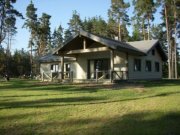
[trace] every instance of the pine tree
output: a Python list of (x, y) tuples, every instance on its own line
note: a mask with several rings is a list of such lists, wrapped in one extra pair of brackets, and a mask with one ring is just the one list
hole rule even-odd
[(72, 33), (76, 33), (75, 34), (79, 32), (79, 31), (82, 27), (82, 22), (80, 16), (77, 12), (76, 10), (74, 11), (73, 12), (72, 17), (69, 22), (68, 25), (69, 25), (69, 29)]
[(39, 19), (38, 34), (38, 45), (37, 43), (38, 56), (41, 56), (45, 54), (49, 51), (51, 50), (51, 33), (50, 24), (50, 20), (51, 16), (45, 13), (42, 13), (41, 19), (40, 17)]
[(15, 28), (16, 18), (19, 17), (23, 19), (23, 18), (22, 14), (15, 9), (14, 10), (13, 4), (17, 1), (15, 0), (1, 0), (0, 3), (0, 47), (3, 40), (4, 40), (7, 35), (7, 32), (9, 32), (10, 28), (13, 29)]
[(122, 34), (124, 38), (126, 36), (128, 35), (123, 35), (122, 30), (125, 31), (126, 27), (127, 24), (128, 26), (129, 22), (129, 17), (127, 13), (127, 9), (128, 9), (130, 5), (129, 3), (125, 3), (124, 0), (111, 0), (111, 7), (108, 12), (109, 20), (114, 20), (115, 23), (113, 27), (117, 27), (118, 29), (118, 38), (121, 42), (122, 40)]
[(147, 30), (148, 35), (147, 39), (150, 40), (150, 33), (151, 21), (155, 20), (154, 19), (154, 14), (156, 11), (156, 7), (157, 7), (155, 2), (153, 1), (155, 0), (133, 0), (133, 4), (135, 5), (134, 10), (135, 8), (135, 14), (143, 19), (142, 22), (143, 31), (144, 39), (146, 39), (145, 34), (145, 24), (146, 22), (148, 27)]
[(67, 42), (68, 40), (72, 35), (71, 31), (68, 29), (67, 28), (64, 32), (64, 42)]
[(54, 31), (52, 35), (52, 48), (62, 47), (63, 43), (63, 29), (61, 25), (58, 25), (60, 26), (56, 29)]

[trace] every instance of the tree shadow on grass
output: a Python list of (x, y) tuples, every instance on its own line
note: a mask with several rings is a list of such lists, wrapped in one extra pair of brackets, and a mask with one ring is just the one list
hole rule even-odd
[(23, 101), (18, 101), (2, 102), (0, 104), (0, 109), (15, 108), (24, 108), (41, 107), (47, 107), (60, 106), (77, 105), (82, 105), (86, 103), (87, 104), (92, 102), (96, 102), (102, 100), (104, 100), (104, 98), (100, 97), (69, 97), (67, 98), (49, 98), (37, 100)]
[(98, 133), (99, 131), (99, 134), (108, 135), (112, 134), (113, 135), (179, 135), (180, 133), (180, 112), (174, 112), (166, 114), (165, 114), (162, 112), (150, 112), (152, 113), (146, 112), (143, 112), (139, 113), (135, 113), (127, 114), (121, 117), (112, 119), (107, 121), (107, 125), (106, 123), (102, 128), (97, 130)]
[(78, 135), (179, 135), (180, 133), (180, 112), (171, 112), (167, 113), (161, 112), (138, 112), (134, 113), (130, 113), (123, 115), (92, 118), (91, 117), (87, 118), (83, 118), (83, 117), (75, 119), (61, 119), (45, 121), (42, 123), (34, 122), (24, 123), (20, 123), (15, 126), (12, 126), (8, 125), (0, 130), (0, 133), (7, 134), (12, 134), (12, 131), (17, 134), (47, 134), (51, 135), (55, 134)]
[(146, 86), (144, 87), (155, 87), (170, 86), (180, 86), (180, 80), (155, 80), (157, 81), (154, 80), (150, 81), (143, 81), (145, 82), (141, 81), (138, 83), (142, 83)]
[(113, 100), (102, 97), (76, 97), (58, 98), (49, 98), (37, 100), (25, 101), (19, 101), (1, 102), (0, 105), (0, 109), (15, 108), (24, 108), (41, 107), (48, 107), (61, 106), (78, 105), (84, 105), (101, 104), (105, 104), (117, 102), (121, 102), (137, 100), (145, 99), (149, 98), (164, 97), (176, 94), (179, 94), (180, 92), (165, 92), (163, 93), (162, 93), (154, 95), (150, 95), (139, 97), (132, 97), (124, 98), (117, 100)]

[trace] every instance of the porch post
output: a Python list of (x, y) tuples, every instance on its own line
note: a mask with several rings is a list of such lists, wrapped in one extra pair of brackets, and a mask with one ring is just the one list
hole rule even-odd
[(86, 49), (86, 39), (84, 37), (83, 44), (83, 49)]
[(64, 79), (64, 55), (62, 55), (61, 58), (61, 79)]
[(113, 81), (113, 77), (114, 65), (114, 50), (110, 50), (110, 77), (111, 83)]
[(126, 80), (130, 79), (129, 78), (129, 54), (127, 52), (126, 57), (126, 64), (127, 68), (126, 75)]

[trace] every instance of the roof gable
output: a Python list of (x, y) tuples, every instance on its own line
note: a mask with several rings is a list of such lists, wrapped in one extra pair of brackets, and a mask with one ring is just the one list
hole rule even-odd
[[(146, 55), (143, 52), (132, 46), (127, 43), (118, 41), (116, 40), (111, 39), (99, 36), (98, 36), (94, 34), (89, 33), (82, 30), (77, 34), (72, 36), (69, 40), (65, 42), (63, 47), (62, 48), (58, 48), (54, 53), (57, 53), (59, 51), (65, 51), (67, 48), (72, 46), (71, 44), (72, 42), (76, 43), (76, 40), (79, 40), (79, 43), (81, 42), (81, 45), (83, 41), (80, 41), (81, 39), (81, 37), (88, 39), (89, 41), (90, 43), (90, 41), (99, 43), (106, 46), (107, 47), (111, 49), (116, 50), (123, 51), (131, 53), (138, 55)], [(72, 44), (77, 47), (77, 44)]]
[(63, 47), (55, 49), (57, 50), (55, 51), (54, 52), (55, 55), (57, 52), (62, 52), (67, 50), (68, 49), (72, 49), (72, 51), (75, 47), (79, 49), (81, 49), (77, 47), (80, 47), (83, 43), (83, 38), (85, 38), (87, 39), (89, 43), (96, 42), (101, 44), (111, 49), (121, 51), (127, 52), (131, 54), (138, 55), (147, 55), (152, 48), (156, 47), (161, 56), (163, 61), (165, 61), (167, 60), (167, 56), (160, 44), (158, 40), (147, 40), (141, 41), (127, 42), (127, 43), (111, 39), (103, 37), (93, 34), (90, 33), (82, 30), (80, 30), (79, 33), (74, 35), (65, 42)]
[(163, 61), (166, 61), (167, 60), (167, 56), (162, 47), (159, 41), (160, 40), (143, 40), (145, 41), (140, 41), (128, 42), (130, 45), (134, 47), (147, 54), (154, 48), (156, 48), (159, 53), (161, 56)]

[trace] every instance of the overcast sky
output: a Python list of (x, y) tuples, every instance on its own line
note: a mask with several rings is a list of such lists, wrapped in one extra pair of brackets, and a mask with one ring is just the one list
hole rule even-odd
[[(33, 0), (33, 2), (37, 10), (38, 17), (41, 17), (41, 14), (44, 12), (50, 15), (51, 15), (51, 31), (53, 31), (55, 27), (58, 27), (60, 23), (65, 29), (67, 28), (67, 24), (72, 16), (72, 11), (75, 10), (80, 14), (81, 19), (83, 19), (86, 17), (100, 16), (106, 20), (107, 20), (107, 12), (110, 7), (111, 0)], [(24, 21), (24, 20), (19, 19), (18, 18), (17, 23), (18, 32), (12, 45), (12, 52), (16, 49), (21, 50), (19, 49), (25, 48), (23, 49), (28, 50), (27, 45), (28, 47), (29, 33), (25, 28), (22, 28)], [(30, 2), (30, 0), (17, 0), (16, 5), (15, 3), (14, 7), (25, 16), (26, 12), (26, 8)], [(128, 12), (130, 16), (132, 16), (133, 10), (131, 7)], [(156, 22), (159, 22), (160, 17), (158, 13), (156, 16)], [(132, 31), (130, 27), (129, 29), (131, 31)], [(130, 0), (125, 0), (128, 1), (132, 1)]]

